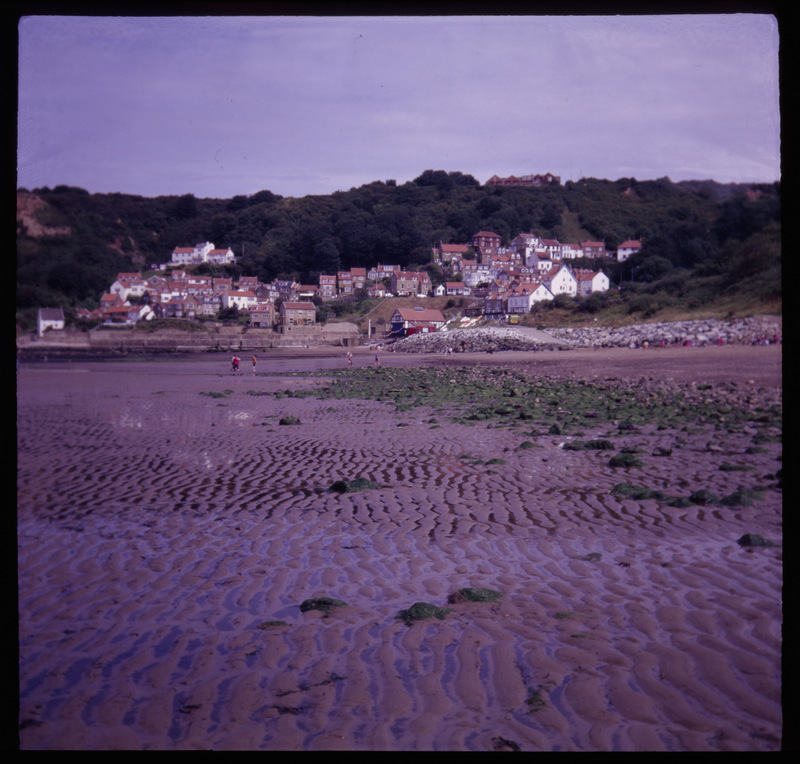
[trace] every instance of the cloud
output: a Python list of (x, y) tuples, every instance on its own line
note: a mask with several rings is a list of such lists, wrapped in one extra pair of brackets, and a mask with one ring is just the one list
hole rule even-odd
[(493, 174), (551, 171), (567, 179), (591, 168), (596, 177), (624, 177), (636, 166), (638, 177), (715, 177), (721, 181), (778, 179), (780, 164), (776, 23), (770, 16), (722, 15), (704, 16), (538, 17), (422, 17), (104, 18), (32, 17), (20, 25), (19, 184), (70, 184), (96, 191), (125, 191), (147, 195), (178, 193), (225, 197), (267, 188), (284, 195), (324, 193), (386, 177), (409, 180), (428, 168), (465, 171), (484, 181)]

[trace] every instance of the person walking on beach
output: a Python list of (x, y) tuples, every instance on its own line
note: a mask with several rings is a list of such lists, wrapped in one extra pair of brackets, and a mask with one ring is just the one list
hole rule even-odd
[(352, 367), (353, 363), (353, 357), (352, 352), (348, 351), (346, 355), (348, 367)]
[(257, 359), (255, 354), (254, 356), (253, 354), (252, 361), (252, 371), (254, 377), (256, 373), (256, 371)]
[(240, 360), (238, 356), (234, 355), (232, 359), (232, 370), (234, 374), (238, 373)]
[(380, 367), (381, 365), (379, 356), (379, 352), (378, 348), (376, 348), (375, 355), (375, 365), (376, 367)]

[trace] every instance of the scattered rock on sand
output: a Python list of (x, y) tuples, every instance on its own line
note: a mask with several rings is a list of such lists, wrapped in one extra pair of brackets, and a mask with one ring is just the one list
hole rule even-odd
[(323, 612), (326, 617), (331, 613), (334, 608), (346, 606), (348, 604), (341, 600), (325, 597), (314, 598), (303, 601), (300, 606), (301, 612), (307, 612), (311, 610), (319, 610)]
[(434, 617), (442, 621), (450, 610), (438, 607), (430, 603), (422, 602), (416, 602), (409, 609), (400, 611), (396, 617), (405, 622), (408, 627), (415, 621), (428, 619)]
[(448, 601), (451, 605), (469, 601), (474, 602), (492, 602), (496, 601), (502, 596), (502, 592), (484, 588), (462, 588), (457, 592), (449, 596)]
[(767, 547), (776, 546), (774, 543), (766, 539), (762, 536), (758, 534), (750, 534), (748, 533), (739, 538), (736, 542), (741, 546), (760, 546)]

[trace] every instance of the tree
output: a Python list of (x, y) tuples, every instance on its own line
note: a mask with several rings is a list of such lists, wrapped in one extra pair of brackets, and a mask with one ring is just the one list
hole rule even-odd
[(172, 212), (174, 217), (179, 220), (189, 220), (197, 217), (197, 201), (193, 194), (189, 193), (179, 197), (174, 203)]

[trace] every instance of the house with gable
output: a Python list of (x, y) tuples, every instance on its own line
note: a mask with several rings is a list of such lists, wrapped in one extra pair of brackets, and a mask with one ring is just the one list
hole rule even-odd
[(555, 297), (561, 294), (565, 294), (569, 296), (576, 296), (578, 291), (578, 282), (568, 264), (559, 264), (543, 275), (543, 283)]
[(118, 295), (121, 301), (124, 302), (132, 296), (137, 298), (142, 296), (146, 289), (147, 285), (138, 272), (124, 273), (126, 272), (119, 272), (115, 280), (109, 288), (109, 292)]
[(480, 231), (472, 236), (472, 247), (479, 253), (480, 261), (483, 262), (488, 258), (503, 253), (502, 242), (502, 238), (500, 235), (490, 231)]
[(575, 269), (574, 274), (578, 284), (578, 296), (585, 296), (597, 292), (604, 292), (608, 290), (610, 284), (608, 276), (601, 271), (593, 271), (586, 269)]
[(541, 282), (524, 283), (510, 290), (506, 296), (506, 304), (508, 313), (513, 314), (522, 314), (529, 313), (534, 304), (540, 302), (554, 299), (553, 295), (547, 287)]
[(207, 255), (207, 262), (218, 265), (222, 265), (235, 263), (236, 259), (234, 254), (230, 247), (225, 248), (212, 248)]
[(422, 295), (429, 296), (433, 290), (433, 286), (430, 278), (427, 272), (421, 271), (416, 273), (418, 286), (418, 295)]
[(316, 308), (312, 302), (304, 301), (283, 301), (280, 307), (280, 323), (282, 332), (291, 331), (292, 328), (314, 326), (316, 322)]
[(419, 292), (419, 282), (416, 272), (400, 271), (392, 274), (391, 279), (391, 292), (398, 296), (416, 296)]
[(552, 261), (562, 260), (563, 245), (555, 239), (543, 239), (542, 244), (545, 251), (551, 260)]
[(336, 275), (329, 275), (321, 274), (319, 277), (319, 293), (322, 300), (332, 300), (336, 294)]
[(271, 328), (274, 322), (274, 305), (270, 302), (259, 302), (249, 310), (249, 322), (251, 326), (262, 328)]
[(367, 274), (366, 268), (360, 267), (351, 267), (350, 273), (354, 291), (355, 290), (366, 288)]
[(633, 255), (637, 254), (642, 248), (642, 244), (640, 240), (626, 240), (619, 245), (617, 251), (617, 261), (621, 262), (626, 260)]
[(409, 336), (419, 333), (435, 332), (445, 324), (445, 319), (442, 313), (437, 310), (416, 306), (412, 308), (400, 308), (395, 311), (390, 320), (391, 326), (391, 332), (393, 336)]
[(65, 316), (62, 308), (58, 307), (56, 308), (39, 308), (37, 315), (37, 333), (40, 338), (47, 330), (63, 330), (65, 327)]
[(337, 291), (339, 295), (344, 296), (353, 294), (355, 287), (353, 278), (351, 273), (348, 269), (347, 271), (337, 271)]
[(123, 304), (124, 302), (117, 293), (105, 292), (101, 297), (99, 303), (100, 308), (105, 314), (105, 311), (114, 306)]
[(579, 242), (580, 247), (582, 250), (584, 257), (591, 258), (601, 258), (606, 257), (607, 254), (604, 242), (586, 240)]

